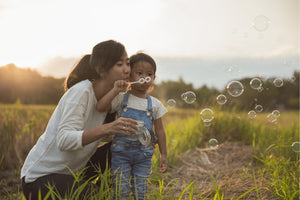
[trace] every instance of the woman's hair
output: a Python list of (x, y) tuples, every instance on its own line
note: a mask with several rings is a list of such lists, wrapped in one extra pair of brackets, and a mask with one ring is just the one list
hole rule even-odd
[(154, 72), (155, 74), (156, 70), (156, 64), (153, 58), (150, 56), (144, 53), (139, 52), (135, 54), (130, 57), (130, 67), (132, 68), (135, 63), (142, 61), (147, 62), (152, 65)]
[(115, 63), (119, 61), (126, 51), (124, 45), (116, 41), (112, 40), (108, 40), (97, 44), (93, 49), (91, 54), (86, 55), (82, 57), (79, 61), (73, 68), (65, 80), (64, 87), (65, 91), (77, 83), (83, 80), (87, 79), (91, 81), (100, 78), (99, 73), (102, 72), (109, 71), (115, 64)]

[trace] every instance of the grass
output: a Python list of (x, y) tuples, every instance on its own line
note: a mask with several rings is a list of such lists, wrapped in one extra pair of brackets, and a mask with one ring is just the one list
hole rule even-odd
[[(260, 195), (260, 191), (264, 190), (269, 192), (279, 199), (299, 199), (299, 153), (294, 152), (291, 147), (292, 142), (299, 141), (299, 113), (295, 111), (282, 111), (281, 115), (278, 119), (276, 123), (269, 122), (267, 118), (268, 112), (258, 113), (255, 119), (249, 119), (247, 112), (230, 111), (222, 111), (219, 107), (214, 109), (214, 118), (210, 126), (205, 126), (200, 117), (200, 110), (189, 110), (171, 109), (164, 118), (165, 130), (167, 134), (168, 154), (168, 160), (170, 168), (177, 165), (180, 160), (180, 155), (188, 151), (192, 151), (196, 148), (207, 148), (209, 139), (213, 138), (217, 139), (220, 144), (227, 141), (236, 141), (251, 145), (256, 149), (254, 156), (255, 160), (254, 172), (248, 174), (252, 179), (255, 184), (253, 188), (235, 199), (241, 199), (245, 198), (251, 193), (255, 192), (257, 199), (261, 199)], [(2, 199), (22, 199), (22, 195), (18, 185), (13, 188), (9, 188), (9, 180), (5, 178), (5, 173), (12, 172), (18, 177), (21, 167), (28, 152), (44, 130), (51, 115), (56, 106), (16, 105), (0, 104), (0, 134), (1, 138), (0, 143), (0, 167), (1, 171), (0, 176), (0, 190)], [(157, 148), (153, 160), (153, 172), (150, 181), (150, 186), (149, 199), (181, 199), (188, 194), (188, 199), (227, 199), (220, 185), (216, 184), (213, 179), (215, 193), (209, 198), (200, 193), (197, 187), (193, 181), (177, 196), (173, 196), (173, 191), (177, 184), (181, 184), (179, 179), (174, 179), (168, 182), (164, 181), (164, 175), (159, 174), (158, 170), (159, 162), (159, 153)], [(109, 174), (99, 174), (100, 178), (106, 182), (97, 194), (90, 199), (110, 199), (112, 194), (109, 188)], [(67, 199), (77, 199), (80, 192), (76, 191)], [(261, 179), (268, 180), (263, 186), (259, 184)], [(48, 196), (57, 195), (54, 189)], [(73, 175), (80, 177), (80, 173)]]

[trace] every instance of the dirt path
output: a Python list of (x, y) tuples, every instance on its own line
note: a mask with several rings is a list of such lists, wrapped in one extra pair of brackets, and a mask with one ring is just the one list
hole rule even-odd
[[(224, 199), (236, 199), (243, 194), (255, 187), (255, 181), (259, 188), (260, 187), (265, 186), (265, 179), (256, 176), (256, 182), (253, 177), (254, 170), (253, 163), (253, 155), (254, 149), (250, 146), (243, 145), (240, 143), (226, 142), (218, 147), (217, 149), (196, 149), (195, 151), (186, 153), (181, 156), (181, 163), (170, 169), (168, 180), (173, 180), (179, 177), (178, 182), (175, 187), (175, 191), (173, 195), (178, 197), (185, 188), (194, 180), (194, 199), (199, 199), (198, 190), (205, 199), (213, 199), (216, 192), (213, 182), (218, 187), (221, 195), (224, 194)], [(259, 197), (264, 200), (268, 199), (272, 200), (276, 199), (268, 190), (258, 190)], [(256, 200), (258, 199), (257, 190), (251, 191), (241, 199), (251, 199)], [(182, 199), (188, 199), (188, 192), (186, 192)]]

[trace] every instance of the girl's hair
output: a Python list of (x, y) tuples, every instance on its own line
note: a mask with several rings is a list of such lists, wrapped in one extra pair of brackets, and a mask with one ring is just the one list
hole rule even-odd
[[(102, 72), (109, 71), (115, 64), (115, 63), (119, 61), (126, 51), (124, 45), (116, 41), (112, 40), (108, 40), (97, 44), (93, 49), (91, 54), (86, 55), (82, 57), (79, 61), (73, 68), (67, 77), (66, 77), (64, 85), (65, 91), (77, 83), (83, 80), (87, 79), (91, 81), (100, 78), (99, 73)], [(95, 70), (98, 69), (98, 73), (97, 70)]]
[(137, 53), (131, 56), (130, 59), (130, 67), (132, 68), (135, 63), (142, 61), (150, 63), (152, 66), (155, 74), (156, 70), (156, 64), (153, 58), (150, 56), (144, 53), (138, 52), (140, 53)]

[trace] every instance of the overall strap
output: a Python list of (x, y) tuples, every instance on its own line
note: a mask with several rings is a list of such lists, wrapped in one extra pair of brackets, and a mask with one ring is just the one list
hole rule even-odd
[(127, 108), (129, 96), (130, 94), (130, 90), (128, 90), (125, 94), (123, 99), (122, 106), (122, 110), (126, 108)]
[(147, 105), (148, 103), (147, 108), (147, 116), (149, 112), (151, 115), (152, 124), (154, 120), (154, 115), (152, 107), (152, 101), (150, 95), (147, 94)]

